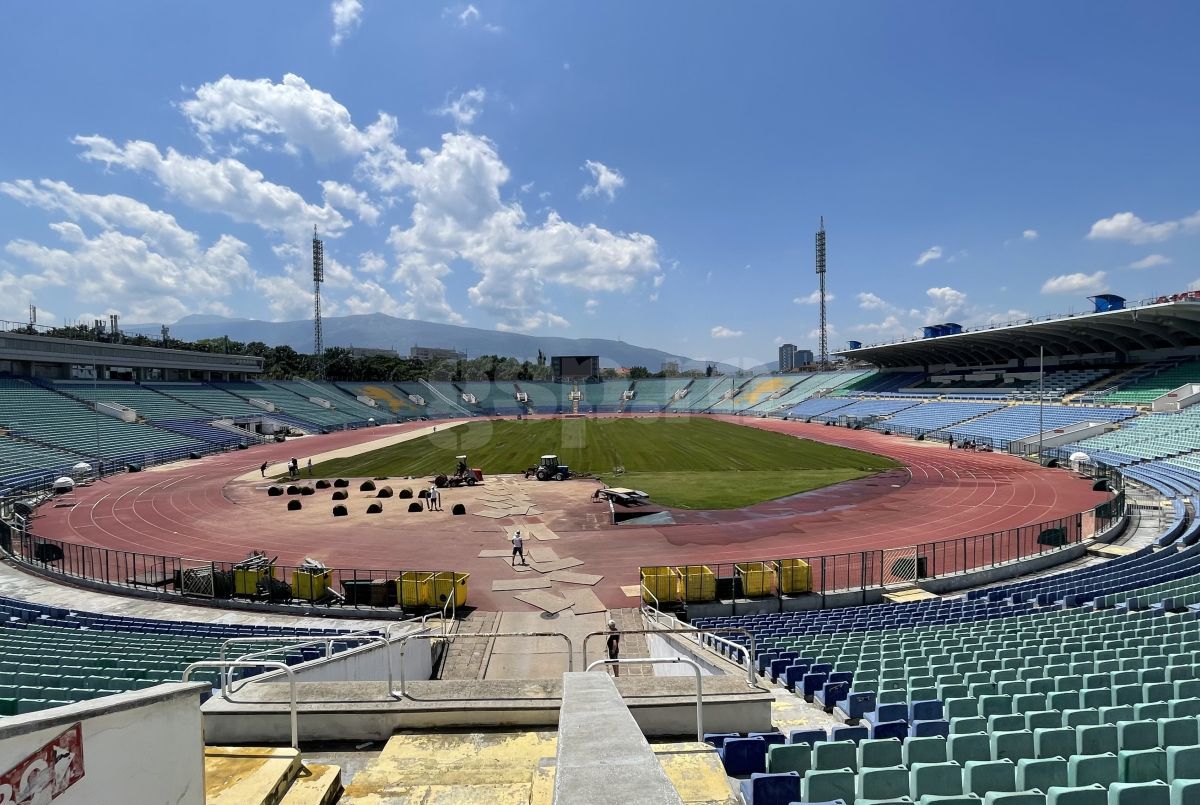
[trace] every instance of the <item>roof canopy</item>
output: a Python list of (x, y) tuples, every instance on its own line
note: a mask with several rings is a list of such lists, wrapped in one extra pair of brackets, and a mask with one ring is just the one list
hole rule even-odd
[(1182, 295), (1151, 301), (1136, 307), (1069, 316), (1058, 319), (999, 325), (954, 334), (851, 349), (838, 353), (849, 359), (865, 361), (883, 367), (898, 367), (932, 365), (1000, 365), (1014, 359), (1037, 359), (1040, 349), (1055, 357), (1102, 352), (1123, 352), (1200, 347), (1200, 295)]

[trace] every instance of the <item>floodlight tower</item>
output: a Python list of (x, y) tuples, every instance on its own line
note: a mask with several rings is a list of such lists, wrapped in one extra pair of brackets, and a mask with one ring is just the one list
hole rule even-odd
[(317, 379), (324, 379), (322, 320), (320, 289), (321, 284), (324, 280), (323, 261), (323, 242), (319, 238), (315, 224), (312, 242), (312, 260), (314, 291), (314, 355), (315, 371)]
[(826, 237), (822, 216), (820, 220), (820, 227), (816, 234), (815, 242), (816, 272), (819, 278), (819, 350), (818, 367), (825, 370), (829, 364), (826, 307)]

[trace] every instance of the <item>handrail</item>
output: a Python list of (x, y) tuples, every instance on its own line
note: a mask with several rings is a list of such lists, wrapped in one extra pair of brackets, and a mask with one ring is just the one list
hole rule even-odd
[(673, 658), (654, 658), (602, 659), (596, 661), (587, 666), (586, 671), (591, 671), (598, 666), (619, 665), (683, 663), (690, 665), (694, 671), (697, 689), (697, 705), (696, 709), (697, 727), (697, 742), (703, 741), (703, 699), (701, 670), (699, 664), (688, 658), (677, 657)]
[[(750, 649), (725, 638), (710, 633), (706, 635), (709, 639), (725, 645), (738, 654), (745, 655), (749, 652), (753, 656), (747, 656), (747, 667), (751, 672), (748, 677), (752, 684), (755, 679), (753, 672), (755, 661), (757, 655), (753, 652), (755, 639), (754, 634), (744, 629), (751, 638), (751, 644)], [(656, 613), (663, 616), (667, 619), (667, 625), (670, 626), (672, 621), (677, 625), (673, 628), (686, 629), (691, 627), (672, 614), (666, 612)], [(695, 642), (699, 648), (707, 648), (702, 640), (697, 638)], [(659, 624), (657, 616), (654, 623)], [(728, 627), (732, 630), (739, 627)]]
[(229, 661), (200, 661), (192, 663), (185, 668), (182, 675), (182, 682), (189, 681), (191, 673), (198, 668), (217, 668), (223, 677), (225, 668), (236, 667), (256, 667), (266, 665), (274, 666), (287, 673), (289, 684), (289, 694), (291, 737), (291, 746), (299, 752), (298, 733), (298, 708), (295, 675), (291, 668), (284, 663), (276, 661), (254, 662), (245, 662), (238, 660)]
[[(376, 634), (356, 633), (334, 636), (316, 636), (308, 640), (300, 641), (296, 640), (306, 636), (275, 636), (228, 638), (222, 643), (219, 662), (226, 662), (226, 650), (230, 644), (246, 643), (250, 644), (280, 642), (285, 644), (278, 647), (241, 655), (236, 660), (240, 662), (247, 661), (290, 649), (299, 648), (323, 643), (325, 647), (324, 659), (332, 658), (332, 643), (339, 641), (363, 641), (382, 644), (386, 655), (388, 691), (391, 692), (393, 685), (393, 663), (390, 649), (391, 639), (390, 628), (384, 637)], [(239, 688), (235, 688), (231, 673), (221, 673), (221, 693), (232, 702), (232, 696)]]
[[(657, 596), (653, 593), (643, 581), (641, 584), (642, 591), (653, 599), (653, 607), (650, 608), (652, 612), (651, 617), (657, 622), (657, 616), (661, 608), (661, 603)], [(643, 601), (643, 605), (640, 607), (644, 617), (648, 614), (646, 605)]]
[[(568, 652), (567, 656), (568, 671), (574, 671), (574, 644), (569, 636), (560, 632), (488, 632), (468, 635), (472, 638), (517, 637), (555, 637), (563, 639), (567, 644)], [(440, 635), (419, 633), (406, 635), (400, 638), (400, 685), (399, 698), (407, 698), (406, 685), (406, 678), (403, 659), (406, 646), (409, 640), (429, 640), (438, 639)], [(392, 692), (393, 697), (397, 694)]]
[[(753, 687), (758, 685), (754, 670), (756, 639), (754, 633), (747, 629), (740, 627), (708, 627), (704, 628), (690, 627), (661, 629), (621, 630), (616, 632), (608, 631), (600, 631), (587, 634), (584, 638), (582, 646), (583, 658), (586, 663), (588, 642), (594, 637), (615, 634), (621, 635), (628, 634), (708, 634), (712, 632), (733, 632), (747, 635), (749, 642), (749, 648), (731, 643), (737, 650), (747, 654), (747, 684)], [(697, 640), (697, 646), (703, 647)]]

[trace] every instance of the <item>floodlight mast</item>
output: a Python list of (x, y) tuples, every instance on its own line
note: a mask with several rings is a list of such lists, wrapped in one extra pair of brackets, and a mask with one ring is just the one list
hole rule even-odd
[(819, 349), (818, 368), (823, 370), (828, 368), (829, 362), (826, 301), (826, 237), (822, 216), (820, 220), (820, 227), (816, 234), (816, 273), (819, 278)]
[(316, 379), (324, 379), (324, 358), (321, 305), (320, 286), (324, 280), (323, 261), (323, 242), (319, 239), (316, 225), (314, 225), (312, 244), (313, 279), (314, 287), (314, 318), (313, 322), (314, 346), (314, 367)]

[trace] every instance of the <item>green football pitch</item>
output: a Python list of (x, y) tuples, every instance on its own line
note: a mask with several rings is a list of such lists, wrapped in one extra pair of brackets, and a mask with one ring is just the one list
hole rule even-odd
[(662, 506), (699, 509), (737, 508), (868, 475), (900, 465), (881, 456), (757, 429), (697, 417), (649, 418), (579, 418), (528, 420), (478, 420), (455, 426), (440, 427), (437, 433), (351, 457), (324, 462), (314, 467), (314, 475), (326, 477), (427, 476), (453, 472), (456, 455), (467, 454), (469, 466), (481, 468), (486, 475), (516, 473), (536, 464), (542, 454), (554, 454), (575, 473), (592, 473), (610, 485), (641, 489)]

